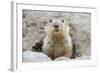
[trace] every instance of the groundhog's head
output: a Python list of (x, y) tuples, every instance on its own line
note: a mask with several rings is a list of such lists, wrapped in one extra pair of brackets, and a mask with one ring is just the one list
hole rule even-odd
[(69, 28), (67, 24), (66, 26), (66, 23), (63, 17), (59, 17), (55, 16), (57, 17), (52, 17), (50, 18), (46, 27), (46, 31), (48, 36), (54, 39), (55, 37), (57, 39), (58, 37), (58, 39), (66, 37), (65, 36), (67, 32), (68, 34)]

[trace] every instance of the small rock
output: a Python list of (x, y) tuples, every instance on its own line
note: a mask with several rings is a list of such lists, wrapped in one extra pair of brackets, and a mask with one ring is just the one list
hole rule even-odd
[(61, 61), (72, 60), (66, 57), (59, 57), (54, 60), (55, 61)]
[(28, 51), (24, 51), (23, 54), (23, 62), (40, 62), (47, 61), (51, 61), (51, 60), (48, 56), (41, 52), (36, 52)]

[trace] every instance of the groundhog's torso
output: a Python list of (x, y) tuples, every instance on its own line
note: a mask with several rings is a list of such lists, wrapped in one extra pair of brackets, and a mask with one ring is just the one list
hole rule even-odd
[(53, 59), (58, 58), (56, 57), (64, 56), (66, 53), (67, 48), (65, 47), (68, 45), (64, 46), (66, 45), (62, 42), (56, 43), (57, 42), (51, 43), (53, 42), (50, 43), (49, 41), (48, 47), (49, 45), (48, 51), (48, 55)]
[(43, 48), (43, 52), (53, 59), (57, 58), (58, 57), (65, 56), (69, 58), (71, 57), (72, 53), (72, 45), (70, 37), (69, 37), (67, 41), (66, 39), (62, 41), (57, 41), (57, 39), (52, 39), (56, 41), (51, 41), (51, 38), (50, 40), (46, 38), (45, 40), (46, 42), (44, 44)]

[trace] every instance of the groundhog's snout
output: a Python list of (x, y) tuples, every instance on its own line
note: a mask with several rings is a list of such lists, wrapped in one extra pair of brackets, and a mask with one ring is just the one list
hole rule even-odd
[(54, 28), (57, 33), (59, 30), (59, 25), (54, 25)]
[(57, 29), (59, 28), (59, 25), (54, 25), (54, 28)]

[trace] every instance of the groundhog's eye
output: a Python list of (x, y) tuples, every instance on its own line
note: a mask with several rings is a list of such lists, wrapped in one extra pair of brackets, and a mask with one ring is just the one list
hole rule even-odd
[(50, 24), (52, 22), (51, 18), (50, 20)]
[(61, 21), (64, 22), (64, 20)]

